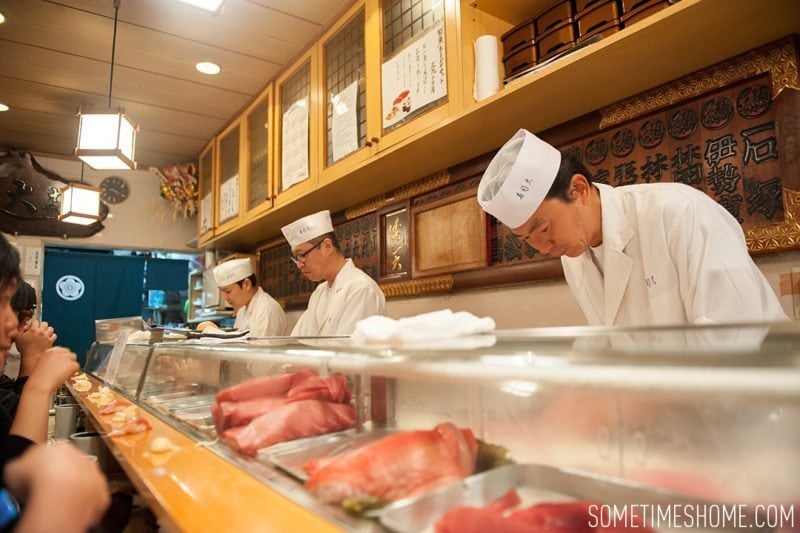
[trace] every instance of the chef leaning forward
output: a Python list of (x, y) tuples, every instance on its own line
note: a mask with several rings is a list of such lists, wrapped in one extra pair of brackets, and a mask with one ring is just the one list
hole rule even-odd
[(311, 295), (308, 307), (292, 331), (292, 336), (328, 336), (352, 334), (358, 321), (372, 315), (383, 315), (385, 311), (385, 297), (376, 282), (353, 264), (352, 259), (344, 257), (335, 235), (329, 211), (325, 210), (309, 215), (283, 227), (282, 231), (291, 248), (291, 258), (304, 277), (314, 282), (321, 282)]
[[(280, 305), (258, 285), (252, 266), (251, 260), (247, 258), (224, 261), (216, 266), (213, 271), (215, 281), (227, 303), (233, 307), (236, 314), (234, 326), (237, 330), (250, 330), (250, 337), (281, 336), (285, 334), (286, 324), (285, 314)], [(206, 323), (199, 324), (197, 329), (202, 329)]]
[(674, 183), (643, 184), (615, 187), (590, 182), (589, 173), (583, 165), (525, 130), (519, 130), (498, 152), (489, 165), (478, 187), (478, 200), (482, 208), (539, 251), (561, 258), (566, 279), (590, 325), (650, 325), (787, 320), (774, 293), (749, 255), (740, 225), (725, 209), (703, 193), (686, 185)]

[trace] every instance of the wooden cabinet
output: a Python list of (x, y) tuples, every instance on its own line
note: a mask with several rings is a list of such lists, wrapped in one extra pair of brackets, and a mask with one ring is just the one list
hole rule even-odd
[(461, 87), (463, 83), (459, 42), (459, 0), (374, 0), (371, 4), (373, 11), (370, 19), (378, 23), (368, 25), (367, 41), (380, 52), (377, 66), (369, 73), (378, 76), (380, 85), (378, 116), (380, 135), (377, 146), (378, 151), (383, 151), (446, 120), (460, 111), (462, 107)]
[[(682, 0), (637, 23), (554, 62), (506, 86), (480, 102), (473, 100), (474, 66), (473, 43), (478, 36), (488, 33), (499, 36), (526, 18), (533, 17), (552, 3), (548, 0), (360, 0), (352, 8), (275, 82), (272, 107), (274, 137), (271, 152), (274, 205), (262, 207), (230, 230), (213, 234), (200, 232), (199, 245), (245, 250), (278, 234), (280, 226), (319, 209), (341, 210), (498, 148), (520, 128), (540, 132), (783, 37), (800, 32), (800, 1), (776, 0), (764, 3), (747, 0)], [(400, 66), (403, 56), (427, 39), (426, 29), (443, 28), (447, 84), (446, 96), (405, 112), (400, 98), (395, 122), (386, 120), (402, 90), (388, 103), (389, 85), (399, 78), (385, 73)], [(332, 155), (334, 99), (356, 84), (356, 150), (338, 159)], [(201, 154), (201, 200), (208, 189), (203, 189), (203, 158), (215, 155)], [(363, 58), (355, 42), (359, 42), (363, 15)], [(361, 76), (362, 60), (366, 74)]]
[(272, 162), (274, 152), (273, 147), (274, 127), (272, 121), (273, 99), (273, 88), (271, 84), (248, 109), (245, 114), (243, 128), (245, 135), (245, 154), (244, 159), (246, 167), (245, 177), (242, 181), (242, 195), (244, 199), (245, 220), (252, 219), (272, 207), (271, 186), (274, 174)]
[(369, 47), (365, 40), (366, 8), (364, 0), (358, 2), (343, 16), (341, 21), (328, 31), (320, 40), (321, 68), (323, 99), (321, 108), (322, 136), (320, 159), (321, 163), (320, 182), (325, 183), (344, 175), (356, 165), (362, 163), (374, 154), (373, 146), (379, 134), (376, 116), (369, 108), (378, 104), (374, 97), (379, 89), (376, 77), (368, 75), (367, 56), (374, 52), (374, 47)]
[(246, 179), (242, 174), (243, 166), (242, 119), (236, 121), (220, 134), (217, 141), (217, 178), (215, 187), (216, 201), (215, 211), (217, 223), (216, 234), (220, 235), (239, 225), (241, 220), (243, 195), (241, 194), (242, 186)]
[(319, 92), (318, 59), (314, 47), (298, 59), (293, 66), (276, 81), (276, 125), (277, 133), (275, 155), (276, 175), (274, 195), (275, 205), (285, 204), (313, 190), (317, 183), (319, 163), (319, 158), (315, 154), (319, 153)]
[(216, 140), (212, 140), (199, 156), (199, 163), (198, 167), (199, 179), (198, 195), (200, 200), (198, 210), (198, 245), (202, 246), (208, 243), (213, 237), (216, 224), (215, 212), (215, 170)]

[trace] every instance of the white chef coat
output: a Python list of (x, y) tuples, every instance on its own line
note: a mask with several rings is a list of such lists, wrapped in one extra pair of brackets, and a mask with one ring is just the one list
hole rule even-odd
[(740, 225), (724, 208), (702, 192), (684, 184), (664, 183), (612, 187), (602, 184), (594, 184), (600, 192), (603, 242), (602, 275), (592, 260), (589, 249), (576, 258), (562, 257), (566, 280), (590, 325), (656, 325), (788, 320), (775, 294), (749, 255)]
[(308, 308), (303, 314), (293, 329), (291, 336), (318, 336), (351, 335), (355, 329), (355, 324), (360, 320), (369, 316), (385, 314), (385, 297), (377, 283), (365, 273), (354, 265), (349, 257), (331, 285), (325, 281), (319, 284), (310, 297)]
[(275, 300), (259, 286), (256, 292), (247, 305), (239, 309), (236, 315), (234, 326), (237, 330), (250, 329), (250, 337), (284, 336), (286, 328), (286, 319), (285, 314), (279, 303)]

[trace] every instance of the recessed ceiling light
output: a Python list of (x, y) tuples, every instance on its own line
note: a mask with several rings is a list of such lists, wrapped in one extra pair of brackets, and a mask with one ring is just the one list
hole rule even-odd
[(215, 63), (207, 61), (203, 61), (196, 64), (196, 69), (200, 72), (205, 74), (212, 75), (218, 74), (221, 70), (220, 66)]
[(223, 0), (178, 0), (184, 3), (192, 5), (210, 11), (214, 12), (218, 10), (220, 6), (223, 2)]
[(8, 111), (9, 110), (9, 106), (5, 105), (7, 104), (0, 103), (0, 112)]
[(6, 20), (4, 15), (1, 11), (0, 13), (0, 24), (2, 24)]

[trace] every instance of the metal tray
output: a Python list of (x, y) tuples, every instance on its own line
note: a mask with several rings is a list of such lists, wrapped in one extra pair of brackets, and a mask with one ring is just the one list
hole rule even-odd
[(356, 449), (397, 431), (393, 429), (383, 429), (362, 433), (358, 433), (353, 429), (319, 436), (305, 438), (278, 444), (265, 449), (258, 454), (264, 456), (269, 462), (298, 479), (305, 482), (309, 477), (302, 468), (308, 461), (341, 454)]
[(193, 383), (165, 388), (143, 391), (142, 396), (146, 401), (152, 401), (165, 402), (170, 400), (191, 397), (196, 397), (200, 395), (206, 395), (210, 393), (215, 394), (217, 390), (209, 385)]
[[(546, 501), (592, 500), (610, 505), (695, 505), (712, 503), (676, 493), (589, 472), (532, 464), (507, 465), (467, 478), (461, 482), (443, 487), (419, 496), (398, 501), (383, 508), (378, 517), (382, 525), (396, 532), (414, 532), (431, 531), (435, 522), (449, 510), (463, 506), (483, 506), (497, 499), (513, 488), (519, 489), (523, 507)], [(772, 531), (753, 527), (748, 531)]]
[[(171, 411), (177, 411), (191, 408), (204, 407), (207, 413), (210, 413), (210, 408), (214, 400), (214, 394), (210, 395), (188, 395), (181, 397), (177, 397), (167, 400), (157, 399), (156, 402), (159, 403)], [(155, 400), (152, 397), (145, 400), (151, 402)]]
[(216, 430), (210, 413), (209, 404), (205, 404), (172, 412), (170, 414), (173, 418), (199, 431), (212, 437), (216, 435)]

